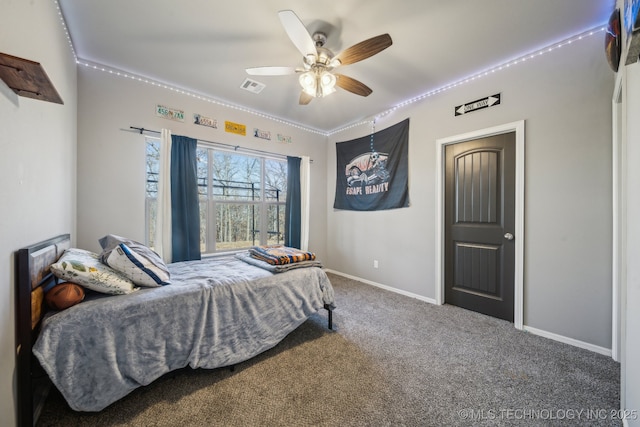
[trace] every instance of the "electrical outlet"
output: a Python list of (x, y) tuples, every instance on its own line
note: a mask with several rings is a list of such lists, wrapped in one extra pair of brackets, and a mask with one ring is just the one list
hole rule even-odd
[(374, 260), (373, 262), (373, 266), (376, 270), (378, 268), (379, 264), (378, 265), (378, 260)]

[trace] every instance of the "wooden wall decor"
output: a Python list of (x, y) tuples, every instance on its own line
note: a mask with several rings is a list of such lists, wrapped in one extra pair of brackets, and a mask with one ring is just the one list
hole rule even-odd
[(40, 63), (17, 57), (2, 53), (0, 53), (0, 77), (10, 89), (12, 89), (17, 95), (45, 101), (63, 104), (63, 102)]

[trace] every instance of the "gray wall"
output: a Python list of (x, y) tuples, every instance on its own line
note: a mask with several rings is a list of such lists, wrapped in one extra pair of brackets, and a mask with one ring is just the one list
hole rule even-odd
[[(374, 212), (353, 212), (332, 210), (335, 184), (335, 143), (367, 135), (371, 126), (362, 126), (331, 136), (328, 148), (328, 265), (331, 269), (430, 299), (435, 299), (436, 219), (436, 193), (435, 182), (436, 158), (435, 141), (439, 139), (525, 119), (525, 197), (524, 326), (586, 343), (606, 351), (611, 345), (611, 101), (615, 74), (609, 69), (603, 50), (603, 37), (601, 33), (491, 75), (430, 97), (414, 106), (403, 108), (377, 121), (375, 129), (379, 130), (410, 117), (409, 165), (411, 208)], [(502, 93), (501, 105), (454, 118), (454, 106), (496, 93)], [(379, 269), (373, 269), (373, 259), (379, 260)]]
[[(168, 128), (174, 134), (294, 156), (309, 155), (313, 160), (311, 167), (311, 216), (310, 249), (323, 259), (326, 252), (326, 184), (325, 180), (326, 160), (325, 137), (321, 135), (266, 119), (238, 110), (224, 107), (172, 91), (84, 66), (80, 66), (78, 73), (78, 229), (77, 238), (79, 247), (99, 252), (98, 239), (106, 234), (118, 234), (143, 242), (145, 237), (145, 138), (139, 134), (121, 131), (132, 126), (157, 130)], [(155, 116), (156, 103), (185, 110), (185, 122), (177, 122)], [(247, 137), (224, 132), (224, 120), (245, 124), (247, 128)], [(192, 124), (193, 112), (217, 119), (217, 129)], [(253, 127), (271, 132), (272, 139), (268, 141), (253, 137)], [(277, 133), (293, 137), (291, 144), (277, 142)]]
[(40, 62), (63, 100), (64, 105), (18, 97), (8, 97), (0, 92), (0, 206), (0, 344), (0, 425), (15, 426), (15, 351), (14, 303), (15, 299), (14, 250), (63, 233), (75, 233), (76, 199), (76, 65), (54, 3), (50, 1), (9, 1), (0, 5), (0, 52)]
[[(429, 298), (434, 298), (435, 222), (435, 140), (518, 120), (526, 119), (525, 325), (606, 348), (611, 346), (611, 293), (610, 289), (611, 199), (610, 102), (614, 78), (604, 59), (602, 37), (596, 36), (502, 72), (430, 98), (377, 121), (378, 130), (410, 117), (410, 182), (411, 208), (384, 212), (358, 213), (332, 210), (335, 177), (335, 143), (368, 134), (370, 127), (357, 128), (326, 138), (237, 111), (231, 111), (178, 94), (81, 67), (76, 95), (76, 69), (53, 2), (11, 2), (4, 4), (0, 16), (0, 51), (41, 62), (65, 101), (63, 106), (20, 98), (17, 106), (0, 94), (0, 196), (5, 202), (0, 209), (0, 272), (4, 277), (0, 314), (0, 379), (0, 412), (6, 425), (14, 425), (14, 331), (13, 250), (57, 234), (71, 232), (80, 247), (97, 250), (97, 237), (110, 232), (124, 234), (140, 240), (144, 239), (144, 145), (140, 136), (118, 130), (132, 125), (152, 128), (171, 127), (175, 133), (296, 155), (309, 155), (315, 160), (312, 169), (312, 220), (311, 245), (329, 268)], [(636, 307), (640, 301), (637, 260), (639, 253), (637, 221), (630, 221), (626, 327), (627, 338), (625, 392), (627, 409), (640, 407), (640, 374), (635, 360), (640, 358), (637, 336), (640, 320)], [(165, 121), (152, 115), (155, 102), (200, 111), (222, 120), (231, 120), (293, 136), (294, 145), (264, 147), (263, 142), (206, 129)], [(503, 105), (454, 119), (453, 106), (501, 91)], [(629, 119), (629, 163), (640, 159), (638, 133)], [(640, 200), (631, 184), (628, 197), (628, 218), (638, 217)], [(640, 78), (636, 64), (629, 74), (628, 89), (638, 94)], [(640, 112), (637, 100), (629, 103), (627, 114), (636, 118)], [(637, 171), (629, 168), (629, 183), (638, 182)], [(380, 269), (372, 269), (373, 258), (379, 260)], [(51, 207), (45, 213), (38, 210), (42, 204)], [(80, 108), (76, 123), (76, 99)], [(78, 176), (76, 181), (76, 138)]]

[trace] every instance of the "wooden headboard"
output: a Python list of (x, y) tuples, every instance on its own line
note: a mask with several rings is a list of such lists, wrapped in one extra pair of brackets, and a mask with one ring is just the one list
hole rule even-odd
[(45, 313), (46, 307), (44, 303), (44, 289), (56, 282), (56, 278), (51, 274), (50, 265), (54, 263), (70, 245), (70, 234), (63, 234), (18, 250), (15, 257), (16, 263), (16, 305), (15, 309), (16, 319), (16, 338), (15, 342), (17, 382), (17, 414), (18, 426), (33, 426), (37, 420), (50, 386), (50, 382), (32, 353), (32, 346), (38, 334), (41, 320)]

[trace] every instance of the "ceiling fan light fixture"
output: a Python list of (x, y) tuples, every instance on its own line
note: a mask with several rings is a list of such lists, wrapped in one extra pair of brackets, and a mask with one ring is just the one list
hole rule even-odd
[(330, 53), (325, 49), (319, 48), (318, 51), (317, 62), (325, 65), (325, 66), (329, 64), (330, 63), (332, 59)]
[(299, 98), (299, 105), (306, 105), (314, 98), (324, 97), (336, 91), (336, 86), (354, 94), (365, 97), (371, 94), (372, 90), (360, 81), (344, 75), (330, 73), (339, 66), (353, 64), (377, 54), (392, 45), (392, 40), (389, 34), (384, 34), (364, 40), (340, 52), (336, 55), (329, 49), (324, 47), (327, 40), (327, 34), (317, 31), (311, 35), (299, 17), (291, 10), (280, 10), (278, 14), (285, 31), (303, 58), (303, 67), (266, 67), (248, 68), (247, 73), (254, 75), (279, 75), (299, 73), (299, 83), (302, 87), (302, 92)]
[(307, 71), (309, 72), (302, 73), (299, 78), (299, 82), (302, 87), (303, 91), (308, 94), (315, 97), (317, 88), (316, 79), (315, 74), (311, 71)]
[(336, 78), (332, 73), (325, 71), (321, 74), (320, 79), (320, 81), (323, 88), (327, 89), (331, 88), (335, 88), (334, 87), (336, 83)]
[(336, 76), (331, 73), (327, 71), (323, 71), (318, 78), (320, 87), (322, 88), (322, 96), (326, 96), (336, 91), (335, 87), (336, 83)]
[(299, 77), (299, 82), (304, 92), (311, 96), (318, 98), (326, 96), (336, 91), (336, 76), (325, 70), (321, 71), (316, 69), (302, 73)]

